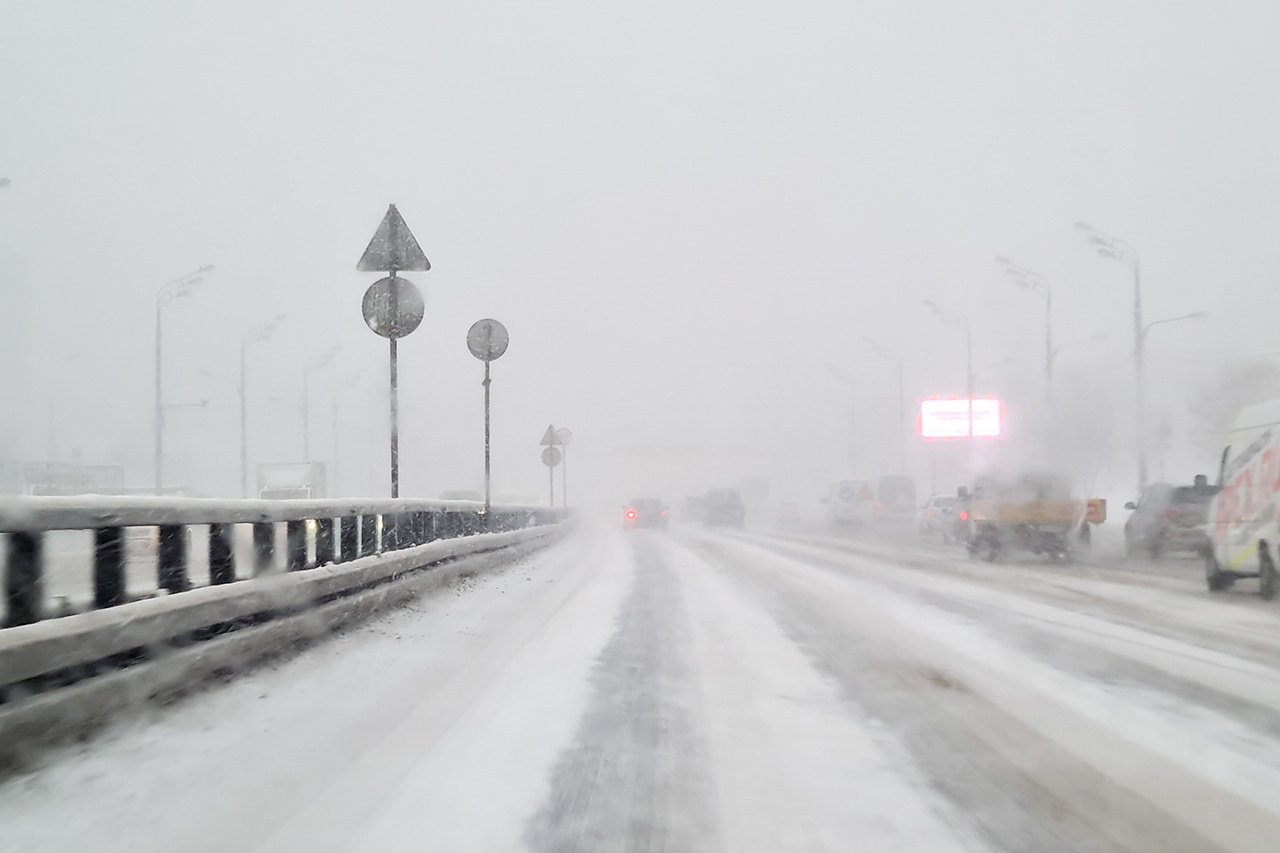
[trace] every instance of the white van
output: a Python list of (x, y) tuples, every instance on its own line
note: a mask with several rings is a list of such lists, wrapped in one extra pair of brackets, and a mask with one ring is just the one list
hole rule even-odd
[(874, 512), (876, 501), (871, 482), (862, 480), (843, 480), (834, 485), (829, 496), (825, 501), (827, 505), (828, 524), (835, 526), (861, 526), (871, 521)]
[(1210, 503), (1208, 521), (1209, 547), (1206, 554), (1206, 577), (1209, 589), (1213, 591), (1227, 590), (1237, 579), (1259, 577), (1261, 595), (1270, 600), (1276, 593), (1277, 546), (1280, 540), (1280, 400), (1245, 407), (1237, 417), (1228, 434), (1219, 469), (1218, 483), (1222, 488)]

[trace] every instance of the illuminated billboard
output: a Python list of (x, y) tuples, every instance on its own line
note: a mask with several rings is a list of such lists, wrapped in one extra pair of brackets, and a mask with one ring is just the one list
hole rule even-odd
[[(920, 404), (920, 435), (927, 439), (949, 439), (966, 438), (970, 435), (969, 424), (969, 414), (965, 399), (923, 399)], [(995, 398), (973, 398), (972, 403), (972, 436), (987, 438), (999, 436), (1001, 432), (1001, 402)]]

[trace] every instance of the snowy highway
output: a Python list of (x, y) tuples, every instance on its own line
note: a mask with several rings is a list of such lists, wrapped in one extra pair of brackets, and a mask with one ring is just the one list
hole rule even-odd
[(727, 534), (692, 528), (627, 532), (584, 524), (576, 535), (515, 565), (477, 576), (291, 657), (110, 728), (88, 743), (61, 749), (0, 785), (0, 850), (272, 851), (393, 850), (1271, 851), (1280, 846), (1280, 614), (1246, 590), (1211, 597), (1192, 573), (1086, 566), (970, 563), (959, 551), (924, 544), (806, 534)]

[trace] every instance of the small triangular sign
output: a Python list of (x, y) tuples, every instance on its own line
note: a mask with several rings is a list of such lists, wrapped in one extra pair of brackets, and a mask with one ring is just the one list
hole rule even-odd
[(412, 270), (425, 271), (431, 268), (428, 260), (405, 221), (392, 203), (357, 265), (357, 270), (366, 272)]
[(558, 446), (560, 442), (553, 425), (549, 425), (541, 440), (540, 445), (545, 447)]

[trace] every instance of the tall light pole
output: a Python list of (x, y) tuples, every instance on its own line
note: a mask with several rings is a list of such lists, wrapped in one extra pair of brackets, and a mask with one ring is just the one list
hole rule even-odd
[(213, 270), (213, 265), (204, 265), (196, 270), (174, 279), (161, 286), (156, 295), (155, 337), (154, 348), (154, 372), (155, 378), (153, 427), (154, 435), (154, 483), (156, 494), (162, 493), (163, 488), (163, 446), (164, 412), (162, 377), (162, 311), (165, 305), (176, 299), (187, 296), (202, 280), (201, 276)]
[(303, 438), (303, 447), (304, 459), (307, 463), (311, 463), (310, 444), (310, 417), (309, 394), (310, 375), (316, 369), (327, 366), (340, 349), (340, 346), (335, 345), (324, 352), (304, 368), (303, 397), (302, 401), (304, 433)]
[(1100, 256), (1130, 264), (1133, 272), (1133, 325), (1135, 378), (1135, 416), (1139, 493), (1144, 492), (1148, 483), (1148, 470), (1146, 452), (1144, 342), (1144, 330), (1142, 310), (1140, 264), (1138, 253), (1133, 245), (1100, 231), (1087, 223), (1077, 221), (1074, 228), (1087, 234), (1091, 243), (1095, 245)]
[(898, 378), (898, 404), (900, 443), (900, 473), (906, 473), (907, 465), (907, 454), (908, 434), (906, 424), (906, 405), (904, 371), (903, 361), (901, 357), (870, 337), (864, 337), (864, 342), (868, 344), (874, 354), (896, 365)]
[(972, 358), (972, 348), (971, 325), (966, 315), (944, 310), (931, 300), (924, 300), (922, 304), (931, 311), (934, 316), (942, 322), (962, 329), (965, 335), (966, 357), (966, 390), (967, 434), (971, 447), (973, 436), (973, 418), (972, 405), (974, 390), (974, 372)]
[(240, 366), (238, 392), (240, 408), (240, 474), (242, 497), (248, 498), (247, 410), (247, 350), (250, 345), (267, 340), (277, 329), (285, 317), (282, 313), (266, 323), (253, 328), (243, 336), (240, 351)]
[(1053, 353), (1052, 330), (1052, 288), (1045, 277), (1004, 257), (998, 257), (996, 260), (1015, 281), (1020, 286), (1038, 293), (1045, 298), (1045, 371), (1046, 393), (1051, 395), (1052, 383)]

